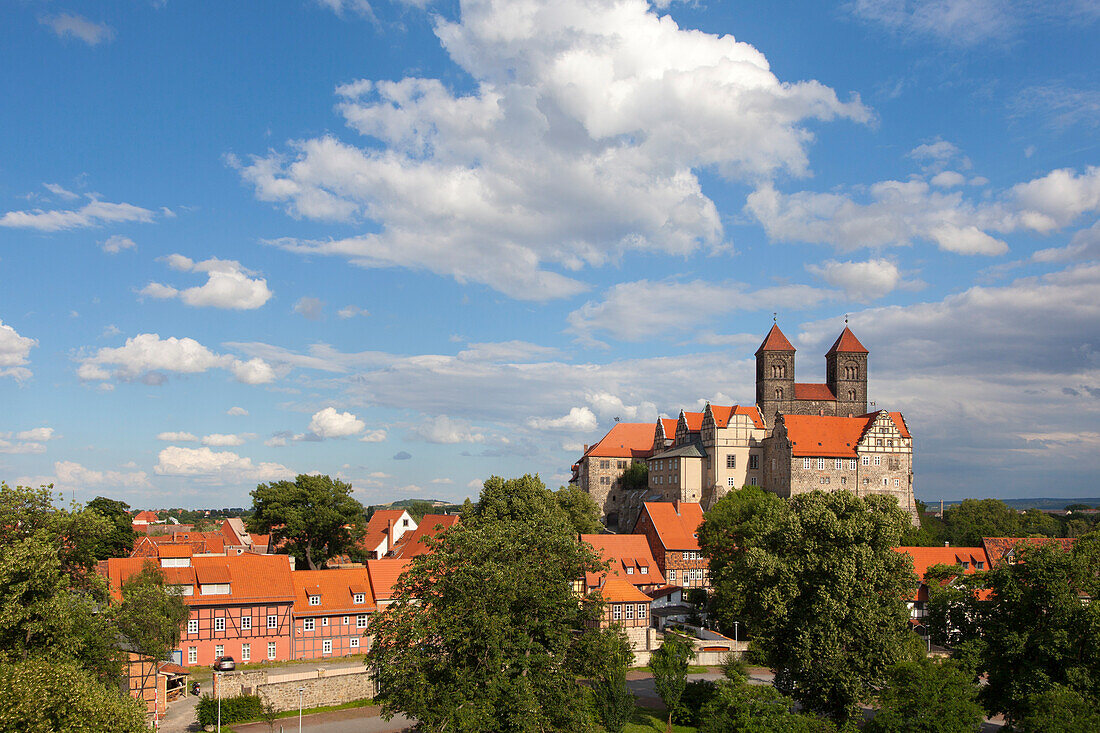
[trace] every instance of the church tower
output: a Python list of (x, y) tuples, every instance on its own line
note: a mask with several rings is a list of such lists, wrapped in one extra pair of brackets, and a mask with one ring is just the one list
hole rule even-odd
[(795, 349), (776, 324), (774, 324), (756, 353), (756, 402), (769, 433), (774, 421), (776, 412), (789, 413), (795, 396)]
[(850, 415), (858, 416), (867, 413), (867, 403), (868, 351), (860, 342), (846, 325), (843, 331), (826, 355), (826, 383), (837, 399), (836, 415), (843, 417)]

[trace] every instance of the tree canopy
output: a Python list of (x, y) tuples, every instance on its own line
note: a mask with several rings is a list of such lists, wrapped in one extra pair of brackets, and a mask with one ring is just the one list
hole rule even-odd
[(648, 666), (653, 674), (655, 690), (668, 710), (668, 730), (671, 730), (672, 719), (680, 704), (687, 682), (686, 678), (689, 662), (694, 654), (691, 642), (684, 637), (667, 631), (660, 647), (652, 652)]
[(951, 662), (939, 663), (926, 660), (902, 662), (890, 669), (886, 686), (879, 695), (879, 706), (872, 721), (864, 729), (865, 733), (974, 733), (978, 731), (985, 716), (983, 708), (977, 701), (978, 687), (971, 675)]
[(127, 557), (133, 549), (135, 537), (129, 505), (123, 502), (102, 497), (97, 497), (86, 505), (85, 509), (96, 512), (106, 519), (109, 529), (94, 549), (95, 559), (100, 560), (116, 557)]
[(428, 731), (520, 731), (587, 730), (594, 724), (590, 693), (577, 678), (596, 676), (614, 666), (606, 656), (617, 647), (595, 624), (602, 611), (600, 603), (577, 598), (572, 582), (602, 566), (563, 518), (553, 496), (535, 476), (506, 480), (496, 477), (487, 480), (480, 500), (458, 525), (431, 541), (433, 552), (417, 556), (395, 586), (394, 603), (378, 614), (373, 623), (375, 642), (366, 660), (380, 681), (379, 701), (385, 714), (404, 713), (418, 719)]
[(725, 628), (736, 618), (747, 622), (753, 631), (754, 645), (776, 672), (776, 688), (798, 700), (805, 708), (843, 721), (854, 713), (857, 702), (869, 686), (882, 680), (888, 667), (909, 655), (908, 611), (902, 599), (917, 585), (909, 559), (893, 550), (908, 525), (908, 518), (891, 497), (858, 497), (849, 492), (809, 492), (785, 501), (752, 486), (726, 495), (708, 512), (699, 533), (700, 546), (710, 561), (715, 597), (712, 609)]
[(310, 569), (317, 570), (328, 558), (345, 553), (355, 553), (365, 528), (364, 507), (351, 496), (351, 485), (324, 475), (301, 474), (293, 481), (285, 480), (260, 485), (250, 494), (253, 498), (252, 514), (247, 523), (250, 532), (270, 533), (275, 542), (286, 540), (287, 551)]
[(600, 532), (603, 528), (600, 522), (600, 507), (592, 497), (587, 492), (576, 486), (563, 486), (553, 494), (558, 505), (565, 514), (577, 534), (595, 534)]

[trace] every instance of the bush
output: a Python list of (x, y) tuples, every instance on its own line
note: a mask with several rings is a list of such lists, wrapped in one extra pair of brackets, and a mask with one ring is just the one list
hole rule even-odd
[(678, 724), (698, 727), (701, 719), (701, 711), (704, 705), (713, 697), (716, 683), (704, 680), (694, 680), (687, 682), (679, 704), (673, 712), (672, 718), (674, 723)]
[[(264, 719), (264, 706), (259, 696), (250, 695), (248, 696), (227, 697), (221, 699), (221, 722), (223, 726), (234, 723)], [(204, 694), (197, 708), (198, 722), (200, 726), (217, 725), (218, 699)]]
[(1097, 701), (1067, 687), (1058, 685), (1049, 690), (1029, 697), (1027, 706), (1028, 711), (1017, 723), (1017, 728), (1024, 733), (1076, 733), (1100, 731), (1100, 714), (1097, 710)]

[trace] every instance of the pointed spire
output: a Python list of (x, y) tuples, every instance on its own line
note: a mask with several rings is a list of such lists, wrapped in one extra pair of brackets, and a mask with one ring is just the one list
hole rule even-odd
[(853, 353), (869, 353), (852, 332), (846, 325), (841, 334), (834, 343), (826, 355), (826, 357), (838, 352)]
[(756, 352), (757, 355), (764, 351), (780, 351), (795, 352), (795, 349), (779, 328), (777, 324), (773, 324), (765, 339)]

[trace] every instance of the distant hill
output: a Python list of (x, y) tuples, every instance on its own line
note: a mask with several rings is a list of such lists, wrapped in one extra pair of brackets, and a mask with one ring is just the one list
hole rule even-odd
[[(1032, 508), (1043, 510), (1063, 510), (1067, 506), (1074, 504), (1083, 504), (1093, 507), (1100, 507), (1100, 497), (1086, 497), (1082, 498), (1037, 498), (1015, 499), (1000, 499), (1008, 506), (1017, 510), (1024, 510)], [(958, 505), (962, 501), (944, 501), (944, 507)], [(931, 502), (927, 505), (930, 510), (934, 507), (938, 510), (938, 502)]]
[(428, 503), (435, 507), (444, 507), (454, 505), (454, 502), (432, 499), (421, 499), (416, 498), (412, 499), (405, 499), (392, 502), (388, 504), (372, 505), (377, 509), (387, 509), (408, 508), (418, 502)]

